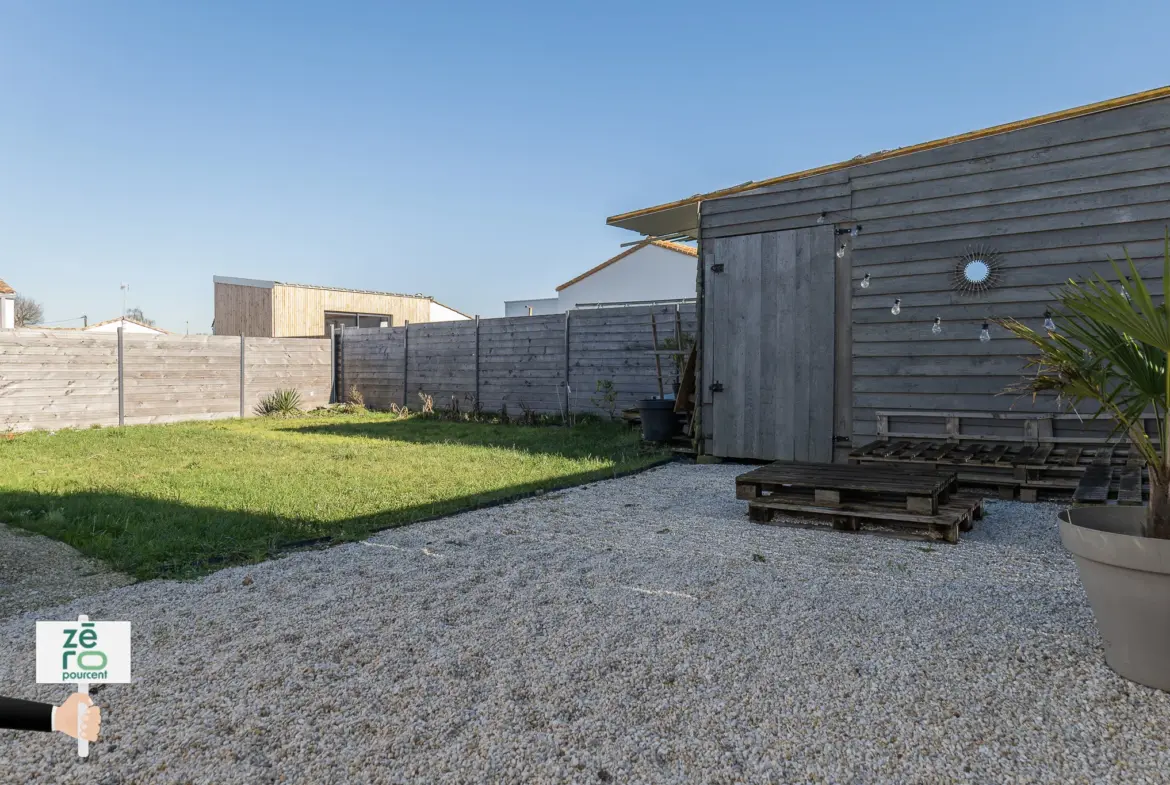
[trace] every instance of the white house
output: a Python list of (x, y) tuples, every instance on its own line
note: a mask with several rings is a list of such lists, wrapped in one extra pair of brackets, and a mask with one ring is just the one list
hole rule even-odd
[(169, 335), (168, 331), (155, 327), (124, 317), (118, 317), (113, 319), (100, 322), (84, 327), (82, 331), (109, 333), (116, 333), (119, 327), (123, 328), (124, 334), (134, 333), (139, 334)]
[(605, 304), (622, 304), (684, 300), (696, 297), (697, 250), (690, 245), (658, 240), (646, 240), (629, 248), (558, 287), (558, 297), (505, 301), (505, 316), (534, 315), (565, 312), (574, 308)]
[(15, 324), (15, 291), (0, 278), (0, 329), (13, 329)]
[(505, 317), (518, 316), (543, 315), (560, 313), (559, 297), (550, 298), (536, 298), (524, 300), (505, 301)]

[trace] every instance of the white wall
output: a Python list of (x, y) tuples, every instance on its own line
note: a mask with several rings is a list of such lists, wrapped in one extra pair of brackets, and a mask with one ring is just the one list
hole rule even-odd
[(460, 320), (467, 320), (469, 317), (432, 300), (430, 303), (429, 316), (431, 322), (451, 321)]
[(14, 299), (8, 295), (0, 295), (0, 329), (14, 329)]
[(619, 302), (692, 298), (696, 296), (697, 257), (653, 245), (646, 245), (622, 259), (570, 286), (559, 292), (559, 311), (573, 309), (578, 303)]
[(538, 298), (523, 300), (505, 301), (505, 317), (522, 316), (530, 315), (528, 308), (532, 308), (531, 315), (542, 315), (561, 313), (559, 297)]

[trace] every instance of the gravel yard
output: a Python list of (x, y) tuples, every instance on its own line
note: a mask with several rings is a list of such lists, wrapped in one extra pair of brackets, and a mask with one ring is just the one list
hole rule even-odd
[(382, 533), (367, 541), (222, 571), (192, 583), (157, 581), (119, 588), (62, 607), (0, 621), (7, 656), (0, 661), (0, 683), (8, 695), (61, 702), (63, 688), (32, 684), (35, 618), (130, 619), (134, 624), (134, 684), (101, 688), (103, 734), (86, 764), (78, 764), (72, 740), (0, 732), (3, 782), (175, 783), (362, 782), (832, 782), (836, 783), (1165, 782), (1170, 768), (1170, 696), (1124, 682), (1107, 669), (1074, 565), (1058, 543), (1052, 505), (990, 502), (987, 517), (956, 546), (749, 524), (731, 480), (743, 467), (673, 465), (645, 473)]
[(0, 524), (0, 619), (28, 610), (54, 605), (130, 583), (132, 579), (128, 576), (114, 571), (98, 560), (85, 557), (67, 544), (38, 534)]

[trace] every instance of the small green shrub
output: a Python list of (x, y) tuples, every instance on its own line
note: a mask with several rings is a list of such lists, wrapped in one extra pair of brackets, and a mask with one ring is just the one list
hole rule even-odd
[(295, 389), (278, 389), (271, 394), (262, 399), (255, 407), (255, 413), (260, 416), (292, 416), (301, 413), (301, 394)]
[(351, 386), (347, 394), (346, 404), (355, 409), (365, 409), (364, 397), (356, 385), (351, 385)]
[(597, 394), (590, 399), (594, 406), (607, 412), (611, 421), (617, 419), (617, 411), (618, 407), (617, 398), (617, 390), (612, 380), (608, 379), (597, 379), (595, 390)]

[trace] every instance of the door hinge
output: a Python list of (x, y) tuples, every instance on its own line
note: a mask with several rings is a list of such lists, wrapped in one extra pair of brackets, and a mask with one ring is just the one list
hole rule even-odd
[(723, 383), (718, 382), (709, 385), (709, 391), (714, 392), (722, 392), (724, 389)]
[(722, 273), (724, 270), (724, 263), (715, 263), (710, 266), (713, 273)]

